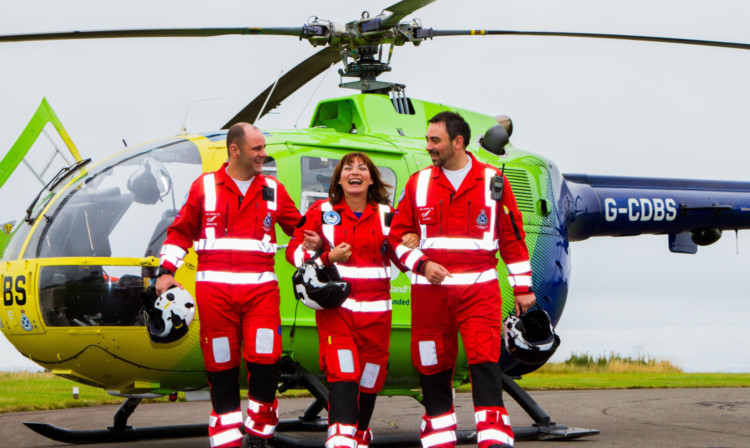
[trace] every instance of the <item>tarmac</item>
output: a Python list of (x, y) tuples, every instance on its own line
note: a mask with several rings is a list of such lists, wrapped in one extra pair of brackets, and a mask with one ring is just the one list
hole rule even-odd
[[(555, 448), (563, 444), (567, 448), (627, 447), (750, 447), (750, 388), (728, 388), (724, 389), (678, 389), (559, 391), (539, 391), (530, 393), (556, 424), (574, 428), (591, 428), (600, 432), (563, 442), (532, 440), (517, 440), (515, 446), (522, 448)], [(0, 447), (23, 447), (34, 448), (72, 446), (42, 437), (24, 426), (23, 422), (48, 423), (69, 429), (84, 430), (102, 429), (112, 425), (116, 405), (91, 408), (75, 408), (62, 410), (0, 414)], [(382, 441), (398, 434), (416, 439), (423, 409), (417, 401), (408, 397), (379, 397), (371, 424), (377, 442), (379, 435)], [(183, 402), (179, 403), (140, 404), (127, 423), (138, 428), (159, 425), (203, 424), (207, 422), (211, 406), (209, 402)], [(184, 438), (96, 444), (102, 448), (126, 447), (133, 448), (153, 447), (160, 448), (205, 448), (210, 446), (207, 437)], [(460, 430), (473, 431), (473, 410), (470, 393), (456, 395), (455, 406)], [(280, 399), (280, 419), (300, 417), (311, 402), (310, 398)], [(515, 402), (505, 395), (514, 427), (530, 426), (533, 422)], [(306, 447), (321, 446), (325, 433), (282, 433), (317, 440), (320, 444), (307, 440)]]

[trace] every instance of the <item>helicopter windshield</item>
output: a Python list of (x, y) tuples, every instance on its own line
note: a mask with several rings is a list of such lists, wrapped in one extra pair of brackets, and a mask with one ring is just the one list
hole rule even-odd
[[(181, 140), (170, 140), (134, 148), (94, 168), (84, 177), (68, 188), (47, 213), (34, 233), (24, 254), (26, 258), (72, 257), (106, 257), (129, 258), (158, 257), (167, 229), (174, 219), (192, 183), (202, 172), (200, 153), (193, 142)], [(152, 268), (113, 259), (108, 265), (55, 264), (41, 267), (39, 278), (40, 311), (47, 326), (136, 326), (144, 324), (140, 294), (147, 285), (145, 277), (152, 277)]]
[(37, 227), (24, 254), (24, 258), (70, 257), (118, 257), (139, 258), (147, 256), (158, 256), (160, 247), (166, 235), (166, 229), (175, 217), (192, 181), (201, 174), (201, 159), (197, 147), (191, 141), (173, 140), (134, 149), (96, 167), (68, 189), (68, 193), (56, 201), (46, 215), (46, 220)]

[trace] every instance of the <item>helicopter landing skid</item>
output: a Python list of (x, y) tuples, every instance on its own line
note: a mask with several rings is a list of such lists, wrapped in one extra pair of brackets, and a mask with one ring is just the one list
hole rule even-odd
[[(134, 441), (167, 438), (207, 437), (209, 427), (205, 424), (197, 424), (135, 428), (127, 425), (127, 421), (142, 399), (130, 397), (119, 407), (114, 416), (114, 425), (103, 430), (72, 430), (49, 424), (25, 422), (26, 426), (41, 435), (54, 440), (66, 443), (78, 444)], [(276, 431), (270, 444), (277, 448), (319, 448), (324, 446), (325, 439), (291, 437), (282, 433), (286, 431), (294, 432), (325, 431), (327, 427), (327, 420), (318, 415), (327, 406), (328, 392), (324, 385), (313, 375), (299, 368), (298, 373), (282, 376), (282, 383), (287, 386), (302, 385), (311, 392), (314, 398), (301, 417), (279, 421)], [(553, 423), (548, 414), (511, 378), (503, 373), (502, 378), (503, 388), (524, 410), (535, 422), (531, 427), (513, 427), (516, 440), (563, 440), (598, 434), (596, 429), (571, 428)], [(381, 434), (370, 444), (374, 447), (380, 446), (394, 448), (421, 446), (419, 434), (415, 432), (392, 434)], [(476, 443), (476, 430), (456, 430), (457, 444)]]

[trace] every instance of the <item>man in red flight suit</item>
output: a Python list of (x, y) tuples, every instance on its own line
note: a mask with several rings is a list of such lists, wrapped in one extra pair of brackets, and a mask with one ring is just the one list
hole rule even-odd
[[(420, 375), (426, 413), (421, 426), (421, 440), (424, 448), (453, 448), (456, 443), (456, 419), (453, 407), (452, 380), (457, 352), (457, 332), (461, 333), (469, 364), (479, 448), (513, 447), (513, 433), (503, 401), (499, 360), (501, 345), (502, 303), (497, 275), (497, 249), (511, 272), (509, 278), (513, 286), (517, 311), (524, 311), (535, 303), (531, 281), (531, 270), (520, 213), (508, 181), (504, 178), (502, 196), (493, 200), (490, 187), (499, 170), (478, 160), (465, 150), (470, 138), (470, 129), (463, 117), (451, 112), (441, 112), (428, 121), (426, 150), (431, 154), (433, 166), (417, 172), (408, 180), (391, 227), (390, 237), (400, 261), (412, 271), (412, 360)], [(402, 236), (415, 231), (420, 237), (419, 248), (413, 249), (402, 243)]]
[(259, 129), (247, 123), (237, 123), (230, 128), (227, 135), (228, 162), (215, 172), (202, 174), (191, 186), (187, 200), (169, 229), (161, 253), (161, 264), (155, 290), (160, 294), (173, 285), (179, 285), (172, 276), (182, 263), (188, 249), (193, 246), (198, 256), (195, 293), (200, 317), (200, 338), (213, 408), (209, 423), (209, 436), (212, 448), (242, 447), (242, 414), (240, 404), (238, 380), (241, 362), (244, 357), (248, 374), (248, 416), (244, 423), (247, 446), (263, 447), (278, 423), (277, 403), (275, 396), (278, 379), (277, 363), (281, 355), (280, 316), (280, 296), (273, 263), (276, 250), (275, 224), (279, 224), (286, 234), (291, 235), (301, 216), (283, 185), (276, 179), (262, 175), (263, 164), (266, 157), (265, 138)]

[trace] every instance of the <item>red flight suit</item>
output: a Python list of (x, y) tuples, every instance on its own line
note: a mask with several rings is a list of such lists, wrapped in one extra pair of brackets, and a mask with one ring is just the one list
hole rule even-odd
[[(186, 201), (168, 232), (161, 253), (161, 265), (173, 271), (180, 267), (189, 247), (193, 246), (198, 256), (195, 293), (200, 317), (200, 335), (205, 367), (208, 372), (220, 372), (239, 367), (242, 359), (263, 365), (276, 363), (281, 355), (280, 316), (279, 312), (280, 298), (274, 264), (276, 249), (275, 224), (279, 224), (286, 234), (291, 235), (301, 216), (283, 185), (275, 179), (261, 174), (256, 175), (244, 196), (226, 171), (227, 163), (214, 173), (205, 173), (192, 184)], [(223, 414), (212, 413), (210, 432), (212, 446), (239, 446), (241, 414), (237, 417), (237, 411)], [(276, 424), (276, 403), (257, 402), (250, 397), (249, 416), (245, 423), (246, 430), (262, 437), (270, 437)]]
[[(497, 168), (480, 162), (468, 152), (472, 165), (457, 192), (439, 167), (426, 168), (410, 176), (391, 227), (391, 241), (399, 258), (412, 272), (412, 362), (422, 375), (438, 374), (454, 367), (458, 347), (456, 333), (460, 331), (470, 366), (497, 363), (500, 356), (502, 329), (502, 302), (497, 275), (497, 255), (499, 251), (510, 272), (509, 278), (516, 294), (531, 292), (531, 270), (521, 217), (509, 183), (505, 177), (502, 201), (495, 201), (490, 197), (491, 178), (501, 173)], [(479, 447), (484, 448), (494, 443), (513, 443), (512, 434), (504, 407), (476, 408)], [(443, 416), (426, 416), (422, 426), (422, 438), (424, 448), (455, 446), (455, 415), (452, 411)], [(427, 260), (441, 264), (453, 274), (440, 285), (431, 285), (422, 274)], [(401, 236), (412, 231), (420, 236), (419, 248), (411, 250), (401, 244)]]

